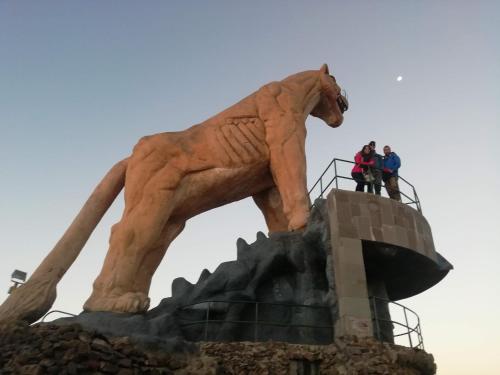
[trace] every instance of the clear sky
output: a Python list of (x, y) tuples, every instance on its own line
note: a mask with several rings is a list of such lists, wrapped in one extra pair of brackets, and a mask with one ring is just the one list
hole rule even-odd
[[(115, 162), (127, 156), (140, 136), (159, 132), (181, 130), (212, 116), (266, 83), (303, 70), (318, 69), (325, 61), (349, 95), (351, 106), (341, 127), (333, 130), (312, 117), (308, 121), (307, 153), (309, 186), (334, 156), (349, 159), (372, 138), (380, 147), (389, 143), (402, 159), (401, 174), (416, 185), (426, 217), (432, 226), (436, 248), (456, 267), (446, 279), (432, 289), (403, 302), (421, 315), (426, 350), (434, 354), (441, 375), (492, 375), (500, 373), (498, 349), (500, 307), (499, 166), (494, 148), (500, 138), (500, 2), (494, 1), (162, 1), (0, 1), (0, 251), (0, 290), (8, 291), (10, 273), (17, 268), (31, 273), (65, 230), (99, 180)], [(266, 231), (264, 220), (250, 198), (194, 218), (170, 248), (154, 278), (151, 291), (152, 307), (169, 294), (172, 278), (183, 276), (195, 283), (203, 267), (213, 271), (220, 262), (235, 259), (237, 237), (253, 241), (258, 230)], [(77, 313), (88, 296), (106, 252), (110, 226), (119, 219), (123, 205), (121, 196), (95, 231), (81, 255), (60, 284), (54, 308)]]

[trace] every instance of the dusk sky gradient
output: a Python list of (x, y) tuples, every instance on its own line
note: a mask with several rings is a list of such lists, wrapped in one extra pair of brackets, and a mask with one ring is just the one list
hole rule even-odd
[[(496, 1), (94, 1), (0, 1), (0, 248), (3, 255), (0, 265), (0, 290), (6, 293), (15, 267), (31, 274), (65, 230), (100, 179), (114, 163), (128, 155), (140, 136), (166, 131), (183, 130), (214, 115), (269, 82), (328, 63), (339, 84), (348, 91), (351, 106), (341, 127), (334, 130), (315, 118), (308, 118), (307, 154), (309, 187), (334, 156), (350, 160), (367, 141), (377, 140), (379, 152), (388, 143), (402, 158), (401, 174), (415, 185), (423, 206), (423, 212), (432, 227), (436, 249), (456, 267), (442, 282), (420, 295), (401, 302), (420, 314), (426, 350), (435, 356), (439, 375), (499, 375), (498, 341), (500, 337), (500, 238), (500, 183), (498, 143), (500, 139), (500, 2)], [(235, 259), (237, 237), (253, 242), (257, 231), (266, 231), (265, 222), (250, 198), (198, 216), (188, 222), (184, 231), (170, 247), (152, 282), (152, 307), (169, 294), (172, 280), (180, 275), (195, 283), (204, 267), (213, 271), (219, 263)], [(60, 283), (54, 309), (79, 313), (104, 260), (111, 225), (119, 220), (124, 203), (121, 195), (97, 228), (76, 262)]]

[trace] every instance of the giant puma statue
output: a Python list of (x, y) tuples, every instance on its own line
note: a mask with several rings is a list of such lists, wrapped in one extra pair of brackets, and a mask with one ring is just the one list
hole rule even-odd
[(147, 310), (149, 306), (148, 293), (152, 277), (171, 242), (179, 235), (188, 219), (210, 209), (251, 196), (263, 213), (270, 232), (299, 230), (306, 225), (310, 206), (306, 187), (305, 120), (309, 114), (320, 118), (330, 126), (337, 127), (342, 123), (347, 100), (324, 64), (319, 70), (301, 72), (277, 82), (271, 82), (229, 108), (202, 123), (180, 132), (166, 132), (142, 138), (135, 147), (131, 156), (114, 166), (97, 187), (61, 239), (25, 284), (13, 292), (0, 308), (0, 322), (19, 318), (33, 323), (51, 308), (56, 296), (56, 285), (76, 258), (90, 235), (121, 189), (125, 186), (125, 207), (122, 219), (111, 229), (110, 246), (100, 274), (93, 284), (93, 292), (84, 305), (84, 310), (139, 313)]

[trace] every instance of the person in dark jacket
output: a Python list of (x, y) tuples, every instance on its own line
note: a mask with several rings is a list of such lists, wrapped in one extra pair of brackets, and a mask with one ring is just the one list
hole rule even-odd
[(375, 161), (375, 165), (372, 169), (372, 173), (374, 177), (374, 183), (373, 183), (375, 190), (375, 195), (381, 195), (382, 179), (382, 173), (384, 164), (383, 163), (383, 159), (382, 155), (378, 154), (376, 151), (376, 141), (370, 141), (369, 144), (372, 156)]
[(364, 186), (367, 185), (367, 189), (369, 193), (373, 193), (373, 184), (365, 180), (365, 174), (369, 174), (369, 168), (374, 166), (375, 162), (371, 155), (371, 151), (369, 145), (364, 145), (361, 150), (354, 156), (355, 164), (351, 172), (352, 177), (357, 184), (356, 191), (364, 192)]
[(399, 157), (396, 153), (392, 151), (390, 146), (386, 145), (383, 150), (384, 150), (384, 156), (383, 160), (384, 164), (383, 173), (383, 179), (388, 194), (390, 198), (401, 202), (401, 197), (398, 184), (398, 171), (401, 165), (401, 162)]

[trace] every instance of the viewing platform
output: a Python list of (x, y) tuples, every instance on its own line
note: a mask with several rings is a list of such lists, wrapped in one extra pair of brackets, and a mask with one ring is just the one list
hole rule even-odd
[[(325, 171), (311, 189), (310, 196), (315, 192), (321, 199), (328, 190), (326, 197), (330, 228), (331, 247), (339, 314), (339, 318), (335, 325), (335, 337), (350, 334), (365, 336), (375, 336), (386, 341), (394, 342), (393, 323), (390, 317), (388, 303), (416, 295), (430, 288), (442, 280), (453, 267), (447, 260), (436, 251), (433, 240), (431, 227), (423, 215), (419, 198), (413, 185), (403, 178), (399, 177), (402, 202), (373, 194), (346, 190), (338, 187), (353, 179), (344, 172), (354, 163), (340, 159), (333, 159)], [(355, 182), (351, 181), (351, 188), (355, 187)], [(411, 343), (411, 332), (407, 332)]]

